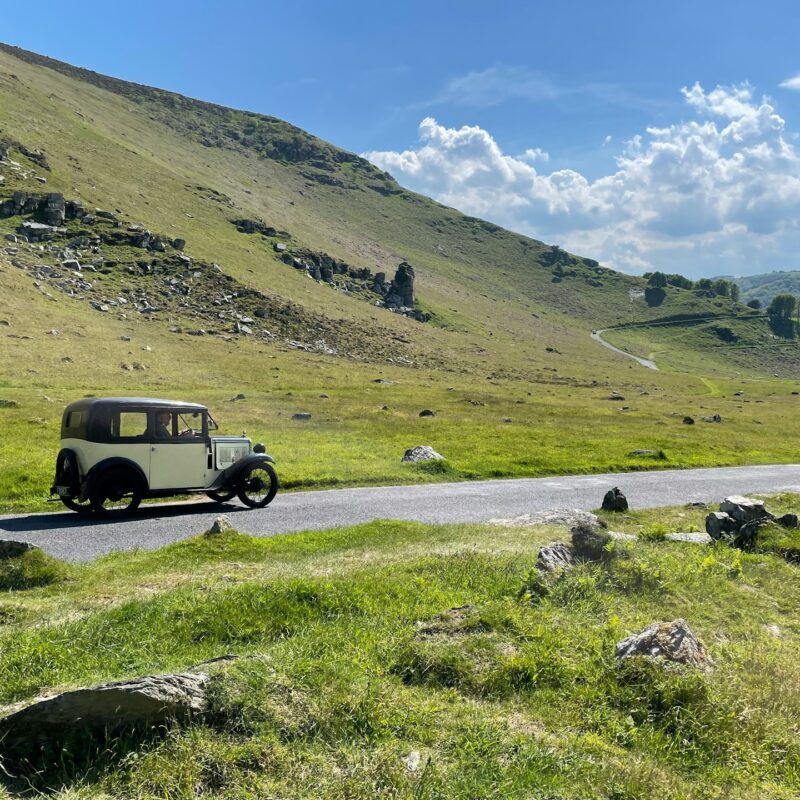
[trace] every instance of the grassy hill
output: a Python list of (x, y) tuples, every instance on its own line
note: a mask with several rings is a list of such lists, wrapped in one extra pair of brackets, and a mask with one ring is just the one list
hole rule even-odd
[[(0, 203), (19, 191), (43, 197), (53, 191), (84, 207), (94, 223), (72, 218), (51, 242), (4, 241), (0, 256), (4, 292), (0, 296), (0, 390), (4, 461), (1, 502), (5, 509), (42, 507), (57, 445), (59, 416), (63, 403), (87, 393), (175, 395), (211, 404), (231, 432), (245, 427), (274, 451), (287, 486), (301, 486), (541, 474), (647, 467), (633, 449), (665, 450), (669, 466), (793, 459), (795, 358), (744, 305), (673, 286), (658, 298), (646, 293), (644, 279), (613, 272), (590, 260), (460, 213), (400, 187), (392, 178), (360, 158), (276, 118), (221, 107), (99, 75), (4, 45), (0, 49), (0, 144), (8, 155), (0, 165)], [(432, 317), (424, 323), (376, 306), (368, 281), (337, 274), (329, 283), (284, 262), (310, 253), (391, 279), (403, 260), (415, 267), (418, 310)], [(658, 328), (660, 372), (647, 371), (589, 339), (592, 329), (624, 326), (666, 320), (672, 324)], [(398, 463), (404, 448), (429, 443), (449, 458), (434, 474)], [(726, 436), (707, 426), (689, 433), (679, 425), (684, 413), (701, 414), (706, 407), (725, 416)], [(734, 332), (710, 354), (695, 322), (710, 319)], [(742, 389), (767, 404), (726, 411), (735, 391)], [(0, 235), (14, 236), (31, 212), (0, 217)], [(79, 276), (63, 262), (76, 247), (84, 264), (97, 259), (98, 267)], [(161, 239), (163, 251), (133, 244), (141, 228)], [(633, 327), (630, 347), (652, 349)], [(310, 425), (290, 421), (296, 411), (311, 411)], [(242, 233), (241, 219), (256, 223), (256, 233)], [(624, 394), (626, 402), (608, 401), (612, 389)], [(419, 419), (423, 407), (438, 412), (435, 418)]]
[(800, 271), (776, 271), (773, 272), (736, 278), (734, 280), (740, 286), (742, 300), (745, 302), (758, 299), (765, 308), (776, 295), (786, 293), (800, 296)]

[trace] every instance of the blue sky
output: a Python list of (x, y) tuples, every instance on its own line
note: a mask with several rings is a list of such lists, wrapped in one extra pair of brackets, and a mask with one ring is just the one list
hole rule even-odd
[(0, 39), (97, 71), (284, 118), (347, 149), (367, 154), (405, 184), (455, 206), (631, 271), (663, 267), (691, 275), (756, 272), (774, 268), (800, 268), (800, 159), (795, 152), (800, 124), (800, 65), (800, 11), (796, 2), (673, 2), (658, 9), (644, 2), (424, 2), (215, 2), (61, 3), (39, 0), (34, 11), (24, 3), (4, 6)]

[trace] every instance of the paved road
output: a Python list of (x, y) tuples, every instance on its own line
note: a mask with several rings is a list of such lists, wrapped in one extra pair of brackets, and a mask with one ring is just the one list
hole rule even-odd
[[(717, 502), (727, 495), (739, 493), (800, 492), (800, 464), (786, 465), (665, 471), (532, 479), (521, 479), (290, 493), (280, 494), (266, 510), (250, 510), (235, 504), (223, 507), (239, 531), (261, 536), (305, 530), (318, 530), (383, 518), (439, 522), (480, 522), (495, 518), (507, 518), (537, 511), (570, 508), (590, 510), (599, 506), (604, 492), (615, 485), (623, 488), (633, 509), (700, 501)], [(156, 548), (206, 530), (223, 508), (211, 502), (155, 505), (143, 508), (127, 520), (107, 522), (90, 517), (86, 518), (70, 512), (0, 517), (0, 538), (24, 540), (36, 543), (55, 556), (79, 562), (119, 549)]]
[(602, 334), (609, 329), (600, 330), (592, 331), (591, 338), (611, 350), (619, 354), (635, 361), (643, 366), (654, 370), (658, 370), (656, 363), (651, 360), (636, 356), (611, 344), (602, 338)]

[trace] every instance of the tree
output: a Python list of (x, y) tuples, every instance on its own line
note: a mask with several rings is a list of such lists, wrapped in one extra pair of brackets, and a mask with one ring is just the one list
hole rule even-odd
[(648, 281), (648, 286), (656, 288), (665, 288), (668, 284), (667, 276), (661, 272), (653, 272)]
[(723, 279), (719, 279), (713, 282), (712, 289), (713, 293), (718, 296), (728, 297), (730, 293), (730, 286), (729, 282)]
[(740, 299), (740, 286), (734, 282), (730, 282), (730, 296), (733, 301), (738, 302)]
[(753, 299), (747, 302), (747, 306), (752, 309), (757, 310), (761, 309), (762, 305), (761, 301), (758, 299)]
[(766, 311), (769, 316), (781, 319), (790, 319), (793, 315), (797, 306), (797, 299), (792, 294), (779, 294), (774, 297)]

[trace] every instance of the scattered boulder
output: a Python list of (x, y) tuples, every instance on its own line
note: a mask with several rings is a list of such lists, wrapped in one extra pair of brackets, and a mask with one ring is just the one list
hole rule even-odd
[(223, 514), (215, 519), (212, 525), (207, 532), (207, 535), (212, 536), (222, 534), (228, 531), (233, 530), (233, 526), (228, 517)]
[(800, 520), (796, 514), (792, 513), (787, 513), (776, 519), (776, 522), (783, 527), (793, 529), (800, 527)]
[(298, 421), (306, 421), (311, 420), (312, 414), (308, 412), (298, 412), (292, 415), (292, 419)]
[(658, 622), (651, 625), (644, 630), (621, 641), (616, 646), (616, 658), (619, 663), (626, 659), (639, 656), (643, 657), (654, 658), (704, 669), (712, 668), (714, 663), (703, 644), (694, 634), (684, 619), (677, 619), (670, 622)]
[(617, 512), (624, 512), (628, 510), (628, 502), (625, 496), (617, 486), (605, 493), (602, 503), (602, 508), (604, 511)]
[(61, 743), (76, 735), (107, 738), (135, 730), (143, 732), (176, 721), (184, 720), (204, 710), (210, 677), (204, 673), (179, 673), (141, 677), (68, 692), (32, 704), (0, 720), (0, 737), (5, 764), (11, 764), (30, 755), (60, 750)]
[(437, 416), (435, 412), (429, 409), (424, 409), (419, 413), (419, 417), (432, 417)]
[(540, 548), (536, 564), (537, 569), (544, 572), (553, 572), (570, 569), (574, 564), (570, 548), (564, 542), (553, 542)]
[(19, 405), (16, 400), (0, 399), (0, 408), (18, 408)]
[(722, 421), (721, 417), (718, 413), (713, 415), (705, 416), (702, 417), (703, 421), (711, 423), (721, 423)]
[(720, 511), (726, 513), (739, 523), (746, 523), (754, 520), (767, 519), (775, 519), (766, 509), (764, 502), (759, 500), (748, 498), (741, 496), (731, 496), (724, 499), (720, 506)]
[(682, 423), (686, 425), (694, 425), (695, 421), (692, 417), (687, 415), (683, 417)]
[(436, 461), (445, 460), (443, 456), (437, 452), (430, 446), (416, 446), (405, 451), (401, 461), (407, 463), (416, 463), (428, 461)]
[(40, 549), (32, 543), (9, 540), (0, 540), (0, 560), (2, 560), (19, 557), (30, 551)]
[(735, 535), (739, 527), (736, 521), (728, 514), (724, 512), (711, 512), (706, 518), (705, 525), (707, 533), (715, 540), (721, 540), (729, 537)]
[(625, 397), (618, 392), (614, 391), (615, 392), (611, 392), (608, 398), (611, 401), (624, 401)]
[(571, 528), (572, 553), (576, 556), (583, 559), (595, 561), (603, 559), (608, 552), (606, 548), (612, 540), (610, 533), (601, 525), (581, 524)]

